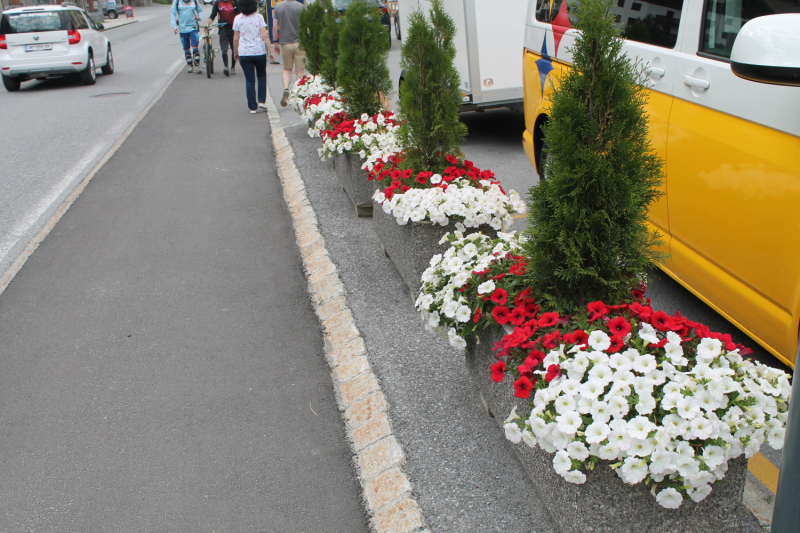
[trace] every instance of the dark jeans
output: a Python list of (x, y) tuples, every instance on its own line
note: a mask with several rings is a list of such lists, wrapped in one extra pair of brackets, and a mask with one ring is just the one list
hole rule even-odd
[[(229, 47), (231, 50), (231, 56), (233, 56), (233, 46), (234, 32), (228, 25), (222, 26), (218, 29), (218, 35), (220, 44), (220, 48), (223, 61), (225, 67), (228, 68), (228, 56), (227, 52)], [(232, 59), (232, 66), (235, 67), (236, 63), (236, 59)]]
[[(266, 76), (267, 54), (256, 56), (239, 56), (240, 65), (246, 80), (246, 91), (249, 110), (257, 110), (257, 104), (266, 102)], [(258, 80), (258, 100), (256, 100), (256, 86), (255, 88), (256, 77)]]

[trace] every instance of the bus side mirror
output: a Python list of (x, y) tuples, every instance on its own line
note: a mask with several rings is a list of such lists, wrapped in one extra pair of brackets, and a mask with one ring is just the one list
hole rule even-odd
[(800, 86), (800, 14), (780, 14), (754, 18), (745, 24), (738, 33), (731, 52), (731, 69), (736, 76), (756, 82), (792, 86)]

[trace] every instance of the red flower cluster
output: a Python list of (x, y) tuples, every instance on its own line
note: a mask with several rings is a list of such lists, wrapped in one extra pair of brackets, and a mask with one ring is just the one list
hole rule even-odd
[[(498, 361), (491, 366), (492, 380), (502, 382), (506, 372), (511, 371), (518, 377), (514, 384), (516, 397), (528, 398), (537, 382), (536, 370), (540, 367), (546, 352), (564, 344), (567, 350), (576, 345), (586, 346), (588, 342), (587, 330), (601, 329), (609, 335), (612, 343), (605, 353), (613, 353), (625, 348), (628, 335), (638, 330), (640, 324), (647, 323), (662, 333), (671, 331), (681, 336), (686, 353), (693, 353), (701, 340), (707, 337), (720, 340), (727, 350), (739, 349), (743, 357), (752, 354), (752, 350), (733, 342), (730, 335), (712, 332), (707, 326), (687, 319), (678, 312), (673, 315), (653, 310), (648, 300), (609, 306), (601, 301), (589, 303), (585, 313), (578, 316), (561, 317), (555, 312), (538, 313), (538, 308), (530, 308), (533, 313), (512, 332), (496, 343), (494, 347)], [(492, 311), (491, 316), (500, 324), (506, 324), (510, 311), (498, 304)], [(561, 371), (559, 365), (551, 365), (543, 372), (546, 384), (558, 377)], [(498, 302), (507, 297), (507, 291), (497, 288), (487, 300), (491, 302)], [(518, 300), (533, 300), (529, 295), (530, 288), (516, 296)], [(662, 349), (667, 342), (665, 338), (660, 343), (648, 345), (648, 349)], [(571, 333), (564, 333), (569, 329), (574, 329)]]
[[(360, 119), (353, 119), (344, 111), (339, 111), (328, 118), (326, 122), (326, 127), (319, 132), (323, 141), (328, 138), (333, 139), (341, 135), (353, 138), (358, 137), (363, 134), (356, 133), (355, 128), (356, 124), (361, 124), (362, 126), (368, 122)], [(384, 117), (386, 126), (393, 126), (399, 123), (394, 120), (394, 113), (387, 111), (382, 112)], [(377, 123), (378, 113), (373, 116), (369, 120)]]
[(317, 105), (329, 96), (325, 93), (319, 93), (321, 94), (312, 95), (305, 99), (304, 108), (307, 109), (312, 105)]
[(401, 170), (401, 164), (405, 157), (403, 153), (397, 153), (376, 162), (367, 179), (381, 181), (385, 179), (392, 182), (387, 188), (382, 191), (387, 198), (391, 198), (398, 191), (405, 192), (411, 188), (429, 188), (438, 187), (446, 190), (449, 183), (458, 178), (467, 177), (478, 186), (480, 181), (487, 180), (494, 184), (500, 186), (492, 171), (479, 169), (469, 160), (460, 161), (453, 155), (446, 156), (446, 161), (450, 164), (441, 175), (441, 181), (433, 183), (429, 180), (434, 176), (434, 172), (426, 171), (416, 173), (411, 169)]

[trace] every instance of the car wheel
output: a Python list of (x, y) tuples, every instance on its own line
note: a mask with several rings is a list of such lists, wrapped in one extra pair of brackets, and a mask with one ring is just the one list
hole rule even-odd
[(96, 71), (95, 64), (91, 52), (88, 57), (88, 63), (86, 68), (80, 74), (80, 78), (83, 85), (94, 85), (96, 81)]
[(118, 16), (117, 12), (112, 10), (113, 11), (109, 11), (107, 15), (109, 19), (116, 19)]
[(113, 74), (114, 70), (114, 65), (112, 51), (109, 45), (107, 52), (107, 63), (100, 69), (104, 75), (109, 75)]
[(396, 16), (394, 19), (395, 33), (397, 40), (400, 41), (401, 39), (401, 31), (399, 21), (399, 17)]
[(21, 80), (17, 77), (9, 77), (2, 75), (3, 83), (7, 91), (11, 92), (18, 91), (21, 85)]
[(536, 169), (539, 175), (540, 181), (548, 176), (545, 174), (546, 169), (546, 165), (552, 160), (552, 155), (548, 151), (548, 147), (547, 142), (543, 139), (542, 144), (537, 157), (537, 162)]

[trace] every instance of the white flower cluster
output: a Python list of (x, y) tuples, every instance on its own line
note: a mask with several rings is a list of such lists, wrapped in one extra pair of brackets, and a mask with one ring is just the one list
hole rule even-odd
[(314, 126), (308, 130), (309, 137), (319, 137), (320, 130), (325, 126), (325, 122), (328, 117), (337, 113), (343, 110), (343, 105), (338, 90), (333, 90), (326, 93), (321, 100), (317, 103), (309, 105), (301, 115), (306, 120), (314, 120)]
[(320, 75), (315, 76), (304, 76), (300, 81), (305, 80), (304, 84), (300, 85), (299, 82), (294, 85), (290, 92), (288, 103), (298, 114), (305, 115), (305, 100), (310, 96), (327, 93), (332, 89), (324, 83)]
[[(496, 230), (507, 229), (513, 222), (512, 214), (525, 212), (527, 208), (517, 192), (512, 189), (507, 196), (498, 185), (482, 179), (478, 188), (468, 178), (459, 178), (449, 183), (447, 189), (439, 187), (410, 189), (404, 193), (395, 193), (390, 199), (380, 190), (372, 198), (382, 205), (384, 212), (394, 216), (398, 224), (405, 225), (410, 221), (415, 222), (426, 220), (442, 226), (447, 226), (452, 216), (462, 222), (465, 227), (475, 228), (486, 223)], [(430, 179), (434, 184), (441, 180), (441, 176), (434, 174)]]
[(646, 345), (659, 341), (663, 335), (645, 322), (635, 334), (646, 348), (641, 352), (632, 347), (609, 355), (610, 337), (601, 330), (590, 331), (587, 349), (575, 347), (566, 355), (563, 346), (549, 353), (543, 363), (545, 369), (559, 364), (562, 374), (536, 393), (530, 418), (523, 421), (513, 412), (504, 426), (509, 440), (555, 453), (553, 468), (569, 482), (580, 484), (587, 478), (580, 468), (601, 459), (615, 462), (611, 466), (625, 482), (653, 484), (652, 491), (661, 506), (672, 509), (680, 507), (686, 496), (698, 503), (711, 493), (711, 484), (725, 476), (729, 460), (741, 456), (752, 457), (766, 439), (773, 448), (780, 449), (783, 444), (791, 386), (784, 372), (744, 360), (737, 350), (726, 351), (719, 339), (703, 338), (690, 362), (684, 353), (680, 336), (672, 332), (666, 332), (665, 356), (647, 352)]
[[(415, 305), (422, 315), (427, 331), (446, 329), (450, 343), (454, 348), (463, 350), (467, 345), (463, 337), (464, 326), (472, 319), (473, 311), (468, 305), (467, 301), (459, 290), (467, 282), (474, 272), (480, 272), (486, 270), (492, 262), (504, 259), (509, 255), (521, 254), (525, 238), (515, 233), (498, 233), (499, 238), (494, 240), (479, 232), (464, 236), (465, 227), (461, 224), (456, 222), (456, 232), (445, 234), (439, 244), (450, 242), (451, 246), (442, 254), (437, 254), (431, 259), (430, 267), (426, 269), (421, 278), (423, 285)], [(490, 292), (494, 290), (494, 282), (490, 280), (491, 286)]]
[[(354, 123), (354, 132), (357, 136), (352, 137), (342, 132), (334, 138), (329, 138), (324, 141), (322, 148), (318, 149), (319, 154), (322, 159), (345, 153), (356, 153), (366, 161), (361, 167), (366, 170), (371, 170), (375, 162), (397, 152), (401, 149), (398, 143), (396, 132), (401, 126), (389, 123), (382, 112), (375, 117), (364, 114)], [(394, 118), (393, 113), (389, 118)]]

